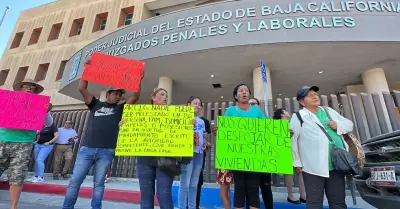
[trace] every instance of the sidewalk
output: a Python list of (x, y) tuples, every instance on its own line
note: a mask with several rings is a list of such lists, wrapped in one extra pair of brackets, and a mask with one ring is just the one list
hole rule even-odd
[[(139, 184), (137, 179), (117, 178), (112, 178), (111, 182), (106, 184), (106, 189), (104, 195), (104, 200), (140, 204), (140, 193)], [(64, 196), (66, 191), (69, 180), (53, 180), (51, 174), (47, 174), (45, 177), (45, 182), (40, 184), (26, 183), (24, 185), (23, 191), (36, 193), (60, 195)], [(215, 183), (205, 183), (202, 188), (201, 199), (201, 207), (206, 208), (222, 208), (222, 203), (219, 197), (219, 186)], [(277, 208), (283, 209), (296, 208), (305, 208), (305, 205), (297, 205), (286, 203), (287, 194), (286, 193), (286, 188), (280, 188), (273, 187), (274, 203)], [(82, 185), (79, 196), (82, 198), (91, 198), (92, 193), (93, 181), (92, 176), (88, 176)], [(366, 209), (375, 209), (359, 197), (357, 197), (357, 205), (353, 205), (352, 199), (349, 193), (346, 198), (346, 202), (349, 208)], [(174, 182), (173, 191), (173, 199), (176, 207), (177, 207), (179, 184), (179, 182)], [(8, 189), (8, 184), (4, 182), (0, 182), (0, 190)], [(327, 201), (325, 197), (324, 205), (327, 205)], [(29, 173), (27, 179), (33, 175)], [(295, 194), (298, 198), (297, 190), (295, 190), (296, 194)], [(157, 199), (155, 204), (158, 205)], [(233, 198), (233, 191), (232, 196)]]

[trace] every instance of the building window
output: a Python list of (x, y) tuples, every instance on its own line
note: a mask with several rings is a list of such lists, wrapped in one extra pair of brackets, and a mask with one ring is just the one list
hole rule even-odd
[(134, 11), (134, 7), (129, 7), (121, 9), (119, 18), (118, 27), (120, 27), (132, 24), (133, 19), (134, 15), (133, 16)]
[(64, 60), (62, 61), (61, 61), (57, 75), (56, 80), (57, 81), (61, 80), (61, 79), (63, 75), (64, 71), (67, 61), (68, 60)]
[(4, 85), (8, 76), (10, 70), (8, 69), (6, 70), (1, 70), (0, 73), (0, 86)]
[(83, 24), (79, 24), (78, 26), (77, 33), (75, 34), (80, 35), (83, 27)]
[(37, 28), (33, 30), (28, 44), (29, 45), (37, 44), (39, 40), (42, 30), (42, 26), (41, 28)]
[(27, 66), (23, 67), (20, 67), (18, 70), (16, 77), (14, 81), (14, 84), (20, 82), (24, 80), (27, 73), (29, 67)]
[(92, 32), (96, 32), (98, 31), (105, 30), (107, 21), (108, 13), (108, 12), (105, 13), (97, 14), (95, 20), (93, 27), (93, 28)]
[(40, 64), (39, 66), (34, 80), (37, 82), (44, 80), (45, 80), (46, 76), (48, 71), (49, 63), (43, 63), (45, 64)]
[(105, 30), (107, 19), (102, 19), (100, 23), (100, 29), (98, 30)]
[(133, 13), (129, 13), (131, 14), (127, 14), (125, 17), (124, 25), (130, 25), (132, 22), (133, 17)]
[(70, 37), (77, 36), (75, 35), (80, 35), (82, 31), (84, 20), (84, 18), (79, 18), (81, 19), (76, 19), (73, 21), (69, 36)]
[(18, 48), (19, 47), (23, 37), (24, 33), (25, 32), (18, 32), (20, 33), (16, 33), (12, 43), (10, 49)]
[(51, 29), (48, 39), (48, 41), (57, 40), (59, 37), (62, 26), (62, 23), (56, 23), (58, 24), (54, 24)]

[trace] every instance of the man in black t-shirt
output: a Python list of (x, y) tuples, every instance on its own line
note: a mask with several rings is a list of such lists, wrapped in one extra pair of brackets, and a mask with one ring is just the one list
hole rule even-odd
[[(103, 102), (100, 101), (87, 90), (88, 85), (87, 81), (81, 80), (80, 82), (79, 89), (90, 112), (89, 121), (87, 125), (86, 133), (83, 145), (78, 153), (74, 168), (72, 177), (67, 190), (62, 209), (73, 209), (77, 199), (80, 187), (91, 167), (94, 167), (93, 183), (94, 183), (92, 200), (91, 203), (91, 209), (97, 209), (102, 208), (102, 203), (104, 191), (104, 185), (106, 173), (112, 162), (116, 146), (119, 128), (119, 123), (122, 117), (123, 108), (124, 104), (134, 104), (138, 99), (140, 94), (140, 90), (137, 92), (124, 103), (118, 104), (120, 102), (122, 95), (126, 92), (122, 89), (110, 87), (107, 91), (106, 96), (107, 100)], [(143, 79), (143, 73), (141, 77)]]

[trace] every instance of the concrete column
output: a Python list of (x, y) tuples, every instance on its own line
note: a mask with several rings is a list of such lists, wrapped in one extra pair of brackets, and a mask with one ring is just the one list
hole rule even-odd
[(163, 89), (167, 90), (168, 94), (168, 104), (171, 104), (172, 100), (173, 88), (173, 80), (171, 78), (167, 77), (160, 77), (159, 80), (158, 88), (165, 88)]
[[(254, 97), (260, 100), (264, 100), (264, 93), (262, 77), (261, 68), (259, 67), (253, 70), (253, 97)], [(272, 96), (271, 77), (270, 69), (268, 67), (267, 70), (267, 83), (266, 87), (267, 91), (267, 95), (268, 99), (272, 99)]]
[(389, 87), (386, 78), (384, 70), (381, 68), (375, 68), (366, 71), (362, 73), (362, 79), (365, 89), (368, 93), (372, 93), (376, 92), (377, 93), (382, 93), (380, 92), (385, 91), (389, 92)]
[[(384, 91), (390, 92), (387, 80), (385, 74), (384, 70), (381, 68), (374, 68), (363, 72), (361, 76), (362, 76), (362, 80), (366, 91), (366, 93), (377, 93), (379, 94), (381, 103), (383, 107), (385, 107), (385, 105), (382, 93)], [(384, 108), (384, 110), (385, 118), (388, 125), (389, 131), (392, 131), (392, 129), (389, 118), (388, 113), (386, 108)]]

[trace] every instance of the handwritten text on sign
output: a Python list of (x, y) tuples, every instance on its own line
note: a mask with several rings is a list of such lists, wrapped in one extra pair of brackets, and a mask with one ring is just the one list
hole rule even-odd
[(26, 130), (41, 130), (43, 126), (46, 115), (47, 110), (44, 106), (49, 103), (50, 97), (28, 93), (15, 91), (1, 90), (0, 88), (0, 127), (3, 128), (15, 129)]
[(144, 69), (144, 63), (140, 61), (117, 57), (112, 56), (99, 53), (94, 53), (90, 59), (90, 63), (86, 65), (81, 79), (89, 81), (96, 83), (102, 84), (108, 86), (116, 87), (135, 92), (139, 90), (141, 79), (141, 75)]
[(259, 172), (287, 174), (293, 174), (291, 142), (288, 121), (284, 120), (260, 119), (252, 118), (226, 117), (220, 116), (218, 119), (218, 128), (216, 146), (216, 168), (231, 170), (235, 170)]
[(116, 151), (116, 156), (193, 156), (194, 148), (194, 127), (191, 122), (194, 118), (194, 109), (190, 106), (170, 106), (148, 105), (125, 105), (122, 118), (126, 123), (120, 127)]

